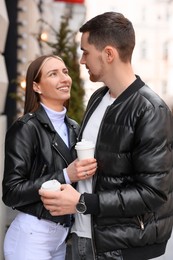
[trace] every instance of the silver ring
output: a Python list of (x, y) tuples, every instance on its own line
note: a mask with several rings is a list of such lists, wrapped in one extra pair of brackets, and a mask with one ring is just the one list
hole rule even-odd
[(84, 172), (84, 177), (87, 177), (88, 176), (87, 172)]

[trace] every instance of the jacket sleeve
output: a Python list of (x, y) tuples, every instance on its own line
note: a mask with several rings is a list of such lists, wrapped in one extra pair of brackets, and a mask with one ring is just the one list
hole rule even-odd
[(16, 121), (10, 128), (7, 132), (5, 142), (5, 154), (4, 173), (3, 180), (2, 184), (3, 194), (2, 198), (4, 203), (8, 206), (13, 207), (19, 207), (41, 201), (38, 192), (43, 182), (49, 179), (57, 179), (58, 174), (63, 174), (63, 171), (61, 169), (60, 173), (54, 172), (44, 174), (47, 166), (42, 156), (39, 148), (38, 139), (34, 130), (31, 125), (24, 123), (20, 121)]

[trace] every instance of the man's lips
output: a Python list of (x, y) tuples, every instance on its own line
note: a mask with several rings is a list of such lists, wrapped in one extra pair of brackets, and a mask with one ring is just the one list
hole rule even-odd
[(88, 67), (86, 65), (86, 69), (87, 69), (89, 74), (91, 74), (91, 73)]

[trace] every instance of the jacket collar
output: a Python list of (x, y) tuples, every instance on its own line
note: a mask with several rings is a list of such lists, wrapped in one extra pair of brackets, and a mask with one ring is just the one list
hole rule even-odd
[(36, 112), (35, 110), (35, 115), (37, 119), (43, 126), (43, 127), (47, 129), (51, 132), (55, 133), (55, 130), (47, 114), (42, 106), (40, 105), (38, 109), (37, 110)]
[(76, 136), (74, 128), (75, 128), (75, 124), (73, 120), (69, 119), (68, 116), (65, 116), (65, 121), (67, 125), (69, 137), (69, 149), (55, 130), (47, 114), (42, 106), (40, 104), (40, 107), (38, 109), (35, 113), (35, 115), (37, 119), (45, 129), (47, 131), (50, 133), (52, 145), (55, 149), (68, 163), (72, 161), (71, 154), (70, 156), (69, 150), (71, 150), (74, 146), (76, 143)]
[(136, 92), (146, 84), (140, 79), (140, 78), (137, 74), (136, 76), (136, 80), (130, 85), (129, 85), (127, 89), (120, 94), (114, 102), (115, 103), (119, 103), (125, 100), (130, 96)]
[[(101, 101), (103, 97), (107, 92), (110, 89), (106, 86), (103, 86), (95, 91), (91, 97), (88, 103), (86, 110), (81, 126), (78, 138), (78, 140), (80, 140), (82, 135), (83, 130), (87, 123), (91, 115), (95, 109)], [(136, 80), (124, 91), (116, 98), (112, 105), (112, 106), (120, 103), (127, 99), (130, 96), (136, 92), (146, 84), (140, 79), (140, 78), (137, 74), (136, 76)]]

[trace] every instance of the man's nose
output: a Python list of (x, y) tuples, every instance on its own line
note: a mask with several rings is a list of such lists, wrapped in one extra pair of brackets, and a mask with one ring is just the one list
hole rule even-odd
[(80, 64), (85, 64), (85, 60), (83, 56), (82, 56), (80, 60)]

